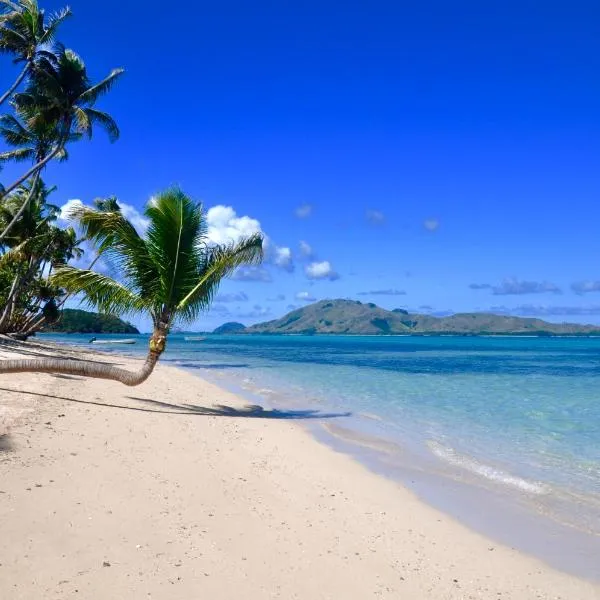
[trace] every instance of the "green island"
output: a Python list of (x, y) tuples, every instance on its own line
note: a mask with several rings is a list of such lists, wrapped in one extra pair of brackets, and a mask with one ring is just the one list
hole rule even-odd
[(113, 315), (102, 314), (76, 309), (65, 309), (62, 314), (61, 318), (46, 329), (47, 332), (62, 333), (72, 334), (72, 333), (139, 334), (139, 330), (129, 323)]
[(373, 303), (364, 303), (359, 301), (342, 299), (320, 301), (292, 311), (278, 319), (245, 327), (239, 323), (227, 323), (213, 333), (268, 334), (325, 334), (368, 335), (501, 335), (544, 336), (600, 336), (600, 326), (564, 323), (551, 323), (535, 318), (526, 318), (480, 312), (460, 313), (442, 317), (438, 317), (425, 314), (411, 313), (403, 309), (386, 310)]

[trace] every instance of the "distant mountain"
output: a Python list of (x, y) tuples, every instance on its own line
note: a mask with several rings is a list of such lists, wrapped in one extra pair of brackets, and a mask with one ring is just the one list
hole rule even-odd
[(246, 326), (238, 322), (228, 322), (216, 328), (213, 332), (215, 334), (228, 334), (239, 333), (246, 329)]
[(324, 300), (293, 311), (281, 318), (246, 328), (240, 333), (255, 334), (392, 334), (417, 335), (431, 334), (484, 335), (509, 334), (518, 335), (600, 335), (600, 327), (588, 325), (549, 323), (539, 319), (497, 315), (486, 313), (460, 313), (441, 318), (422, 314), (413, 314), (401, 309), (390, 311), (371, 303), (339, 299), (337, 300)]
[(134, 326), (114, 316), (74, 309), (64, 309), (60, 320), (49, 327), (44, 331), (59, 333), (107, 333), (130, 334), (137, 334), (140, 332)]

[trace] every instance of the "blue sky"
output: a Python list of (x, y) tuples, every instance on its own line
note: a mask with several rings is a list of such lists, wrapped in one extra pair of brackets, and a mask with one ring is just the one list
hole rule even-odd
[[(128, 73), (101, 106), (116, 117), (123, 133), (112, 147), (99, 131), (93, 142), (74, 145), (69, 163), (48, 168), (46, 180), (59, 186), (54, 203), (114, 194), (138, 211), (153, 193), (175, 183), (214, 210), (216, 233), (260, 226), (269, 238), (270, 258), (263, 271), (247, 274), (244, 280), (226, 282), (214, 310), (196, 325), (202, 330), (232, 319), (248, 323), (276, 317), (314, 298), (348, 297), (374, 302), (388, 308), (400, 307), (431, 312), (494, 310), (561, 321), (600, 322), (600, 238), (598, 234), (600, 142), (600, 6), (594, 2), (452, 2), (195, 2), (175, 11), (162, 2), (72, 0), (73, 18), (65, 27), (61, 38), (83, 56), (94, 79), (121, 65)], [(44, 2), (49, 9), (61, 6), (60, 2)], [(11, 77), (3, 69), (0, 84)]]

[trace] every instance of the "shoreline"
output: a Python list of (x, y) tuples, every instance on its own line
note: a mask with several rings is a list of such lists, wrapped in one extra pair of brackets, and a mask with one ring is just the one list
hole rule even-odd
[[(441, 461), (434, 455), (426, 457), (415, 448), (364, 429), (352, 413), (345, 414), (332, 409), (340, 419), (305, 421), (300, 424), (314, 439), (335, 451), (343, 453), (379, 477), (385, 478), (411, 491), (423, 502), (493, 541), (518, 550), (547, 564), (560, 571), (600, 584), (600, 569), (596, 558), (600, 550), (600, 539), (595, 532), (575, 525), (572, 517), (567, 521), (560, 512), (550, 510), (559, 500), (548, 505), (540, 503), (540, 498), (513, 487), (506, 487), (497, 482), (479, 478), (476, 474), (455, 465)], [(260, 388), (260, 377), (252, 389), (238, 382), (224, 381), (224, 374), (218, 371), (204, 376), (211, 383), (250, 402), (273, 408), (277, 406), (293, 407), (297, 404), (287, 394), (285, 398), (270, 389)], [(197, 371), (182, 364), (176, 367), (195, 375)], [(516, 484), (532, 484), (513, 475)], [(309, 407), (323, 409), (321, 405), (310, 403)]]
[[(554, 570), (541, 561), (489, 540), (417, 498), (411, 490), (375, 474), (349, 456), (327, 446), (283, 414), (268, 414), (268, 410), (241, 411), (244, 400), (196, 375), (162, 364), (144, 385), (132, 389), (114, 382), (31, 374), (4, 376), (0, 403), (27, 404), (24, 422), (12, 429), (9, 447), (0, 451), (0, 509), (4, 534), (0, 547), (0, 595), (13, 598), (64, 597), (78, 588), (80, 598), (146, 597), (192, 597), (231, 598), (242, 586), (248, 598), (361, 598), (372, 597), (395, 598), (488, 598), (502, 595), (512, 598), (600, 598), (600, 586)], [(140, 360), (109, 353), (89, 355), (134, 367)], [(227, 405), (228, 409), (210, 408), (215, 404)]]

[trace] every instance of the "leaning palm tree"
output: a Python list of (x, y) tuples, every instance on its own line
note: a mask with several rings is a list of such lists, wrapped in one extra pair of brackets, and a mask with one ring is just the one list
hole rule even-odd
[(51, 15), (46, 22), (44, 10), (39, 8), (37, 0), (0, 0), (0, 10), (4, 9), (0, 16), (0, 53), (12, 54), (14, 63), (24, 65), (17, 78), (7, 91), (0, 96), (0, 105), (10, 98), (25, 78), (32, 70), (38, 57), (42, 56), (47, 52), (46, 48), (54, 39), (57, 31), (62, 22), (71, 15), (70, 8), (66, 7)]
[(29, 372), (44, 372), (77, 375), (115, 380), (131, 386), (138, 385), (148, 378), (165, 349), (167, 336), (176, 321), (191, 322), (209, 307), (222, 279), (242, 265), (259, 263), (262, 259), (262, 237), (259, 233), (227, 246), (209, 245), (205, 216), (201, 205), (194, 202), (178, 188), (172, 188), (153, 198), (146, 206), (145, 213), (150, 225), (142, 237), (120, 212), (103, 212), (84, 207), (75, 208), (74, 215), (87, 239), (94, 240), (103, 253), (103, 257), (111, 262), (121, 275), (120, 281), (96, 272), (67, 266), (58, 269), (50, 281), (69, 292), (82, 294), (89, 305), (102, 312), (123, 315), (148, 314), (154, 324), (146, 360), (139, 372), (131, 372), (105, 364), (73, 360), (47, 359), (0, 361), (0, 373)]

